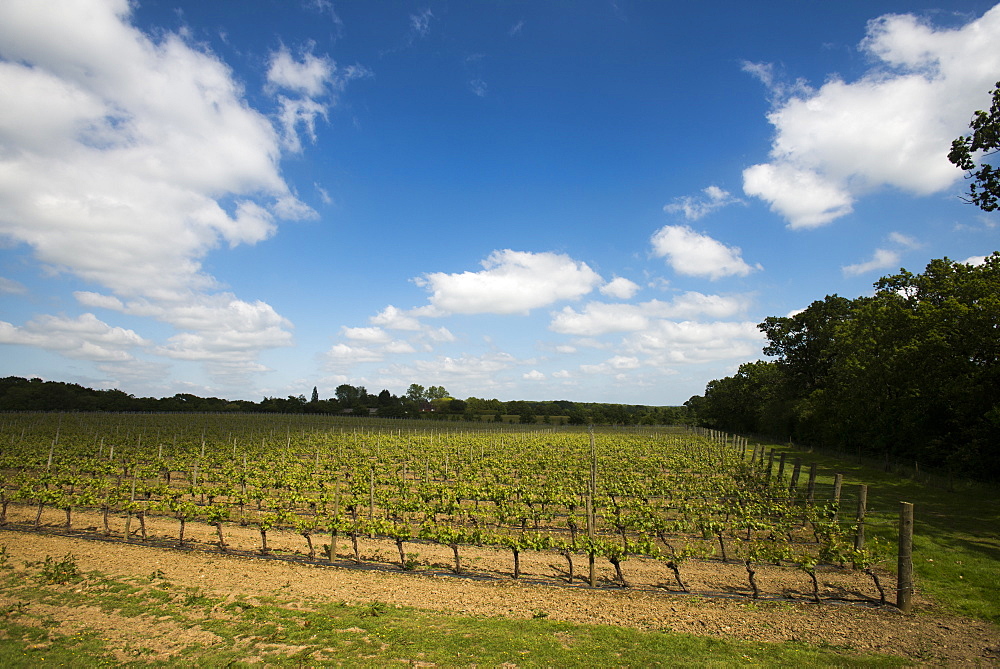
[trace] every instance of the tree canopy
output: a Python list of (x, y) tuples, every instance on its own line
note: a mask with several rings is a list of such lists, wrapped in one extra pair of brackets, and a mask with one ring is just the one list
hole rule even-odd
[(291, 395), (286, 398), (265, 397), (259, 402), (200, 397), (190, 394), (180, 394), (166, 398), (136, 397), (119, 390), (95, 390), (75, 384), (17, 377), (0, 378), (0, 411), (84, 411), (321, 413), (368, 417), (484, 421), (526, 420), (526, 415), (544, 424), (555, 423), (577, 425), (592, 423), (635, 424), (681, 424), (689, 422), (691, 414), (683, 407), (662, 407), (572, 402), (564, 400), (536, 402), (517, 401), (503, 402), (499, 400), (470, 397), (464, 400), (451, 397), (443, 386), (424, 386), (411, 384), (404, 396), (396, 396), (385, 388), (376, 395), (368, 393), (365, 387), (342, 384), (336, 387), (334, 398), (321, 399), (315, 386), (308, 401), (305, 395)]
[(994, 253), (978, 266), (944, 259), (932, 260), (921, 275), (903, 269), (874, 283), (875, 295), (851, 300), (834, 295), (812, 303), (806, 310), (789, 317), (769, 317), (758, 326), (769, 340), (763, 352), (775, 359), (742, 365), (735, 376), (709, 382), (697, 409), (700, 420), (721, 429), (770, 434), (779, 437), (915, 461), (963, 472), (1000, 478), (1000, 448), (995, 436), (1000, 425), (1000, 253)]
[(971, 180), (969, 192), (969, 202), (978, 206), (985, 211), (995, 211), (1000, 205), (1000, 170), (986, 162), (985, 157), (996, 153), (1000, 148), (1000, 81), (992, 92), (992, 104), (989, 111), (981, 110), (976, 111), (970, 124), (972, 134), (955, 139), (948, 157), (951, 162), (967, 172)]

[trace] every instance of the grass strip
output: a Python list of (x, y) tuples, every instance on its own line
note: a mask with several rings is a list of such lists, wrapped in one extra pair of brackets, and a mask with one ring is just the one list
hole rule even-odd
[(868, 536), (879, 536), (892, 543), (893, 559), (884, 565), (895, 572), (895, 548), (898, 537), (898, 515), (901, 501), (914, 503), (915, 523), (913, 552), (916, 587), (945, 608), (954, 613), (1000, 624), (1000, 588), (996, 587), (1000, 556), (1000, 534), (995, 530), (1000, 524), (1000, 494), (996, 488), (972, 482), (939, 480), (921, 481), (899, 473), (859, 462), (856, 458), (841, 457), (817, 451), (813, 452), (787, 445), (767, 444), (766, 448), (787, 453), (786, 460), (802, 458), (804, 470), (812, 463), (817, 463), (818, 481), (826, 489), (831, 486), (835, 472), (844, 474), (844, 485), (840, 508), (842, 518), (853, 521), (857, 500), (857, 483), (868, 484)]
[[(198, 666), (261, 664), (278, 666), (327, 665), (374, 667), (428, 663), (447, 666), (489, 665), (546, 666), (757, 666), (761, 665), (818, 666), (895, 666), (906, 663), (898, 657), (854, 654), (850, 649), (794, 643), (758, 643), (716, 639), (663, 631), (646, 631), (607, 625), (585, 625), (549, 620), (543, 611), (526, 620), (460, 616), (383, 604), (308, 603), (279, 600), (232, 600), (207, 595), (198, 589), (175, 584), (154, 574), (147, 578), (114, 579), (92, 571), (80, 582), (45, 586), (21, 573), (8, 573), (2, 580), (7, 599), (17, 600), (1, 610), (0, 621), (0, 667), (131, 665)], [(147, 641), (118, 637), (113, 628), (89, 629), (85, 621), (67, 627), (59, 614), (92, 606), (132, 631), (167, 624), (188, 633), (180, 636), (212, 639), (172, 645), (167, 653), (152, 637)]]

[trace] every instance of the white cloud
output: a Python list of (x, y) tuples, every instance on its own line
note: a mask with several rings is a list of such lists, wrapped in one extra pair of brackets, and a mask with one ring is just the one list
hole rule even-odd
[(389, 329), (416, 331), (422, 329), (422, 325), (412, 312), (408, 312), (400, 309), (392, 305), (388, 305), (384, 310), (375, 316), (370, 318), (370, 322), (374, 325), (383, 326)]
[(24, 285), (17, 281), (3, 277), (0, 277), (0, 294), (27, 294), (27, 289)]
[[(155, 351), (170, 357), (219, 363), (215, 370), (232, 380), (234, 374), (265, 369), (254, 361), (263, 349), (290, 344), (290, 323), (262, 302), (245, 302), (228, 293), (212, 294), (218, 283), (201, 269), (204, 255), (221, 245), (255, 244), (275, 234), (279, 220), (309, 218), (317, 214), (295, 196), (279, 172), (283, 140), (266, 116), (251, 108), (230, 69), (213, 54), (189, 41), (184, 34), (163, 33), (151, 38), (131, 25), (131, 4), (124, 0), (11, 0), (0, 4), (0, 87), (6, 97), (0, 111), (0, 234), (30, 247), (39, 263), (105, 288), (111, 295), (86, 293), (80, 302), (161, 320), (183, 330)], [(307, 129), (320, 110), (309, 106), (312, 94), (332, 96), (352, 79), (365, 74), (363, 68), (334, 69), (332, 61), (306, 53), (299, 61), (280, 50), (270, 64), (271, 85), (305, 97), (284, 108), (286, 136), (289, 123)]]
[(844, 266), (842, 268), (843, 273), (847, 276), (856, 276), (874, 271), (898, 267), (901, 260), (901, 256), (900, 252), (888, 249), (878, 248), (874, 252), (870, 260), (860, 263)]
[(531, 361), (520, 361), (508, 353), (496, 351), (480, 355), (464, 354), (457, 356), (437, 356), (433, 358), (418, 360), (405, 364), (394, 364), (379, 370), (383, 377), (398, 380), (404, 384), (411, 383), (413, 379), (422, 379), (421, 383), (425, 385), (443, 385), (457, 397), (470, 395), (485, 396), (501, 387), (508, 387), (511, 381), (505, 374), (520, 364), (532, 364)]
[(744, 190), (747, 195), (763, 199), (771, 203), (771, 209), (788, 220), (791, 228), (807, 228), (820, 226), (852, 212), (853, 198), (843, 185), (826, 179), (813, 170), (782, 162), (758, 164), (744, 170)]
[(435, 328), (427, 328), (425, 331), (425, 335), (434, 342), (443, 343), (452, 342), (456, 340), (455, 336), (445, 327)]
[(556, 333), (593, 337), (616, 332), (638, 331), (648, 327), (650, 315), (639, 305), (592, 302), (585, 305), (583, 311), (579, 312), (568, 306), (553, 314), (549, 329)]
[(682, 213), (687, 220), (697, 220), (714, 211), (731, 204), (742, 203), (740, 199), (733, 196), (727, 191), (716, 186), (712, 185), (702, 190), (703, 196), (684, 196), (675, 198), (673, 202), (664, 206), (664, 211), (671, 213)]
[(389, 354), (407, 354), (416, 352), (416, 350), (411, 343), (401, 340), (394, 340), (387, 343), (384, 348), (385, 352)]
[(273, 86), (283, 88), (313, 98), (323, 95), (336, 70), (336, 64), (327, 57), (317, 57), (311, 51), (304, 54), (302, 60), (295, 60), (287, 48), (283, 47), (277, 51), (272, 53), (267, 74), (267, 81)]
[(937, 29), (911, 15), (886, 15), (870, 22), (860, 48), (875, 61), (868, 73), (853, 83), (834, 77), (814, 91), (800, 82), (790, 86), (776, 83), (771, 69), (761, 65), (746, 66), (768, 86), (776, 105), (767, 120), (776, 128), (769, 162), (748, 167), (744, 172), (744, 192), (764, 200), (795, 229), (821, 226), (850, 213), (857, 197), (887, 185), (919, 196), (948, 189), (962, 174), (946, 158), (952, 139), (966, 131), (972, 110), (983, 107), (1000, 70), (1000, 5), (975, 20), (957, 29)]
[(905, 249), (912, 249), (919, 248), (920, 244), (914, 237), (897, 232), (891, 232), (888, 237), (889, 241)]
[(615, 332), (635, 332), (647, 329), (654, 320), (662, 318), (692, 318), (702, 315), (720, 319), (744, 311), (747, 305), (745, 298), (729, 296), (707, 295), (690, 290), (669, 302), (654, 300), (638, 304), (614, 304), (589, 302), (581, 313), (568, 306), (554, 314), (549, 329), (557, 333), (593, 337)]
[(625, 371), (632, 370), (640, 368), (640, 362), (638, 358), (633, 356), (624, 356), (618, 355), (611, 358), (602, 363), (595, 365), (590, 365), (584, 364), (580, 366), (581, 371), (587, 374), (619, 374)]
[(903, 251), (919, 248), (920, 244), (915, 238), (896, 232), (891, 232), (888, 236), (888, 243), (897, 248), (879, 248), (875, 250), (871, 259), (865, 262), (843, 266), (842, 271), (845, 276), (855, 276), (878, 270), (891, 269), (898, 269), (900, 265)]
[(649, 356), (648, 364), (655, 367), (679, 364), (694, 364), (729, 359), (747, 359), (759, 354), (764, 338), (753, 322), (705, 322), (685, 321), (679, 322), (663, 320), (657, 322), (645, 331), (629, 336), (624, 342), (624, 350)]
[(291, 323), (263, 301), (246, 302), (229, 293), (205, 294), (189, 293), (152, 300), (141, 298), (123, 301), (116, 297), (90, 292), (80, 291), (73, 294), (83, 306), (109, 309), (130, 315), (154, 319), (171, 325), (182, 331), (170, 337), (164, 345), (152, 348), (153, 353), (174, 359), (204, 362), (208, 372), (220, 381), (231, 385), (245, 383), (249, 374), (268, 370), (255, 361), (262, 350), (292, 345)]
[(478, 272), (465, 272), (458, 274), (432, 273), (414, 281), (431, 292), (430, 303), (443, 315), (453, 313), (471, 314), (484, 313), (502, 314), (527, 313), (532, 309), (545, 306), (557, 301), (575, 299), (591, 291), (603, 280), (584, 263), (575, 261), (565, 255), (548, 252), (538, 253), (512, 251), (508, 249), (495, 251), (481, 263), (485, 270)]
[[(327, 119), (329, 104), (319, 101), (326, 97), (335, 102), (337, 94), (342, 91), (351, 80), (370, 76), (371, 72), (366, 68), (357, 65), (339, 69), (334, 61), (327, 57), (317, 57), (312, 52), (313, 45), (309, 44), (301, 59), (297, 61), (285, 46), (272, 53), (267, 74), (267, 89), (274, 94), (279, 105), (278, 118), (282, 128), (282, 142), (286, 150), (295, 153), (302, 150), (300, 128), (314, 143), (316, 139), (315, 127), (317, 118)], [(291, 97), (276, 93), (279, 89), (289, 91), (298, 97)]]
[(339, 343), (334, 345), (326, 352), (325, 357), (328, 369), (330, 368), (335, 369), (361, 363), (376, 362), (383, 360), (384, 356), (381, 352), (362, 346), (351, 346), (343, 343)]
[(694, 291), (687, 291), (673, 299), (670, 308), (661, 312), (665, 317), (678, 318), (692, 318), (698, 315), (703, 315), (715, 318), (722, 318), (734, 315), (745, 311), (748, 306), (748, 297), (738, 295), (729, 296), (717, 295), (709, 295)]
[(135, 359), (129, 350), (136, 347), (145, 346), (150, 343), (131, 330), (108, 325), (89, 312), (74, 318), (47, 315), (31, 320), (21, 328), (0, 320), (0, 344), (28, 345), (58, 352), (68, 357), (101, 362), (121, 362)]
[(979, 266), (984, 264), (986, 260), (987, 256), (972, 256), (960, 262), (967, 265)]
[(664, 257), (676, 273), (684, 275), (706, 277), (712, 280), (732, 275), (744, 276), (757, 269), (762, 269), (760, 265), (752, 267), (742, 259), (740, 248), (729, 247), (710, 237), (696, 232), (687, 226), (667, 225), (656, 232), (651, 239), (654, 256)]
[(426, 8), (417, 13), (409, 15), (410, 23), (410, 27), (413, 34), (420, 37), (426, 37), (430, 30), (430, 23), (434, 16), (430, 8)]
[(391, 336), (379, 327), (355, 327), (353, 328), (344, 326), (342, 329), (343, 336), (352, 340), (366, 342), (372, 344), (385, 344), (391, 341)]
[(523, 374), (522, 378), (526, 380), (533, 381), (543, 380), (546, 378), (546, 374), (534, 369), (529, 372)]
[(640, 290), (640, 286), (626, 278), (620, 277), (616, 277), (600, 288), (600, 293), (612, 297), (625, 300), (630, 299)]

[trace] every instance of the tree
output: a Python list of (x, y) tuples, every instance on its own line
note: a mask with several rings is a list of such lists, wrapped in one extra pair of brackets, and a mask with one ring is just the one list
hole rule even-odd
[(406, 391), (406, 399), (412, 402), (420, 402), (426, 400), (426, 390), (422, 385), (416, 384), (411, 384)]
[(358, 392), (356, 388), (348, 384), (340, 384), (335, 390), (335, 395), (339, 403), (346, 408), (351, 408), (357, 404), (358, 398)]
[(318, 389), (314, 386), (311, 397), (311, 403), (316, 404), (314, 403), (318, 403), (319, 399)]
[[(974, 131), (971, 136), (962, 136), (954, 140), (948, 157), (951, 162), (967, 172), (967, 176), (971, 179), (968, 202), (976, 205), (985, 211), (996, 211), (1000, 205), (1000, 170), (985, 162), (982, 158), (996, 153), (1000, 148), (1000, 81), (992, 92), (992, 103), (989, 113), (982, 110), (976, 111), (969, 127)], [(978, 170), (976, 162), (977, 156), (979, 160)]]
[(828, 295), (822, 300), (815, 301), (806, 309), (790, 317), (769, 317), (757, 326), (765, 335), (769, 342), (763, 351), (765, 355), (778, 357), (780, 365), (792, 381), (807, 390), (822, 386), (836, 355), (834, 344), (838, 325), (848, 320), (855, 305), (854, 301), (835, 295)]
[(428, 400), (443, 399), (448, 398), (449, 394), (443, 386), (430, 386), (426, 392), (426, 397)]

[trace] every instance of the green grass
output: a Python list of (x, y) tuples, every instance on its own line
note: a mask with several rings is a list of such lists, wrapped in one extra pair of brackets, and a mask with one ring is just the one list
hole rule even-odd
[[(260, 601), (229, 601), (160, 579), (112, 579), (92, 571), (81, 584), (41, 585), (17, 573), (3, 576), (4, 591), (19, 601), (0, 616), (0, 667), (121, 665), (111, 651), (116, 648), (131, 659), (127, 664), (191, 666), (241, 665), (254, 661), (270, 665), (306, 665), (341, 664), (360, 667), (404, 665), (416, 661), (448, 666), (486, 665), (585, 667), (600, 666), (876, 666), (905, 664), (901, 658), (854, 654), (847, 649), (793, 643), (771, 644), (722, 640), (663, 631), (644, 631), (605, 625), (570, 624), (541, 617), (525, 620), (459, 616), (376, 603), (362, 604), (292, 602), (276, 598)], [(41, 606), (99, 606), (104, 612), (129, 617), (144, 616), (143, 621), (167, 619), (186, 628), (214, 633), (219, 641), (210, 644), (190, 643), (167, 661), (155, 658), (154, 643), (118, 647), (112, 633), (87, 630), (63, 634), (56, 631), (58, 621), (39, 613)]]
[(951, 612), (1000, 624), (1000, 590), (997, 586), (1000, 561), (1000, 494), (995, 487), (957, 480), (952, 491), (948, 489), (947, 481), (921, 482), (899, 473), (887, 473), (881, 468), (858, 463), (856, 458), (839, 458), (817, 452), (812, 453), (785, 445), (773, 445), (777, 452), (787, 452), (785, 477), (790, 475), (789, 457), (800, 457), (803, 462), (803, 474), (799, 484), (804, 487), (805, 473), (811, 463), (817, 463), (822, 494), (828, 494), (835, 471), (845, 474), (841, 507), (843, 518), (853, 519), (857, 503), (857, 483), (867, 483), (869, 519), (866, 527), (869, 536), (879, 536), (892, 542), (894, 557), (885, 565), (894, 571), (900, 501), (913, 503), (915, 516), (913, 554), (916, 587)]

